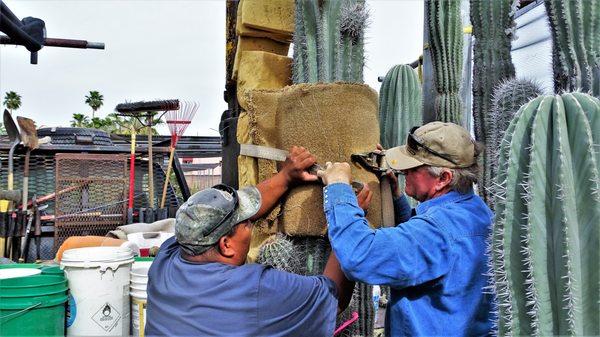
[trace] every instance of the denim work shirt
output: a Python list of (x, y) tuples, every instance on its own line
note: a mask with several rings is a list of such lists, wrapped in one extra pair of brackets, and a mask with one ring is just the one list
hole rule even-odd
[(492, 295), (483, 291), (488, 284), (487, 269), (486, 240), (491, 230), (493, 214), (481, 199), (473, 193), (461, 194), (453, 191), (419, 204), (414, 215), (410, 217), (410, 208), (405, 197), (395, 201), (395, 210), (404, 213), (400, 216), (404, 222), (394, 227), (376, 229), (370, 228), (349, 184), (337, 183), (324, 188), (324, 207), (328, 223), (328, 232), (332, 247), (346, 276), (351, 279), (374, 285), (388, 285), (391, 289), (391, 297), (386, 314), (385, 331), (387, 336), (479, 336), (492, 334)]

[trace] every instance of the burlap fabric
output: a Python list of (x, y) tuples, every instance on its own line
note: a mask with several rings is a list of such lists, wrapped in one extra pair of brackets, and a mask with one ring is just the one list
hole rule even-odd
[(242, 7), (242, 26), (254, 29), (272, 32), (285, 36), (291, 37), (294, 31), (295, 18), (294, 15), (295, 7), (294, 0), (245, 0), (240, 4)]
[[(339, 83), (332, 84), (304, 84), (289, 86), (279, 90), (257, 90), (247, 91), (245, 95), (247, 103), (251, 138), (254, 144), (286, 149), (293, 145), (305, 146), (316, 156), (319, 163), (342, 161), (350, 162), (351, 153), (371, 152), (379, 140), (378, 113), (378, 102), (377, 93), (366, 85)], [(323, 210), (322, 187), (319, 183), (297, 187), (291, 190), (279, 208), (275, 208), (267, 218), (269, 225), (288, 235), (316, 236), (326, 234), (325, 218)], [(378, 227), (382, 224), (379, 183), (376, 176), (357, 165), (352, 165), (353, 179), (369, 185), (374, 194), (367, 218), (373, 227)], [(259, 182), (277, 173), (273, 162), (258, 160)]]
[(289, 44), (287, 43), (278, 42), (268, 38), (251, 37), (239, 36), (238, 40), (234, 62), (232, 75), (232, 79), (236, 79), (238, 74), (239, 65), (241, 58), (243, 52), (248, 51), (262, 51), (279, 55), (284, 56), (288, 55), (289, 48)]
[[(238, 36), (259, 37), (264, 37), (272, 39), (276, 41), (289, 43), (292, 39), (292, 33), (290, 32), (285, 33), (253, 28), (244, 24), (245, 20), (244, 3), (248, 1), (252, 3), (262, 3), (268, 7), (271, 0), (240, 0), (237, 13), (236, 22), (236, 32)], [(257, 13), (250, 13), (251, 22), (257, 22), (257, 17), (260, 16), (270, 15), (273, 11), (271, 10), (267, 12)], [(254, 10), (258, 7), (252, 4), (245, 10)], [(293, 30), (293, 18), (294, 14), (293, 7), (293, 0), (292, 2), (292, 10), (291, 14), (292, 20), (292, 32)], [(280, 15), (289, 16), (288, 12), (282, 12), (274, 15)]]
[(291, 84), (291, 69), (292, 59), (288, 57), (266, 52), (258, 51), (243, 51), (241, 57), (238, 71), (237, 86), (237, 95), (240, 106), (247, 111), (247, 105), (244, 93), (249, 90), (260, 89), (278, 89)]

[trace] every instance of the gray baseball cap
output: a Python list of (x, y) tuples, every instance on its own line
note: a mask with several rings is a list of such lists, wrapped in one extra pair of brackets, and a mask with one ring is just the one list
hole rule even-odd
[(191, 196), (177, 211), (175, 226), (175, 237), (182, 248), (188, 255), (198, 255), (206, 251), (216, 243), (236, 225), (248, 219), (257, 213), (261, 205), (261, 195), (257, 188), (253, 186), (246, 187), (238, 191), (224, 184), (220, 184), (200, 191)]

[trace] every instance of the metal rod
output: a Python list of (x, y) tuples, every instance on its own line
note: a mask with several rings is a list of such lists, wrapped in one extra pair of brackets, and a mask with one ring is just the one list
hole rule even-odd
[[(52, 47), (74, 48), (83, 49), (105, 49), (105, 44), (101, 42), (89, 42), (85, 40), (66, 39), (56, 38), (46, 38), (42, 44), (43, 46)], [(5, 35), (0, 35), (0, 44), (23, 45), (22, 41), (17, 41)]]

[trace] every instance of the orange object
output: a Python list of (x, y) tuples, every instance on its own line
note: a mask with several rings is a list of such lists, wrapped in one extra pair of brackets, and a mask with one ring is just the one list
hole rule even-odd
[(110, 246), (121, 246), (126, 240), (117, 239), (108, 237), (98, 236), (73, 236), (65, 240), (59, 248), (56, 255), (55, 260), (56, 262), (60, 262), (64, 251), (69, 249), (89, 247)]

